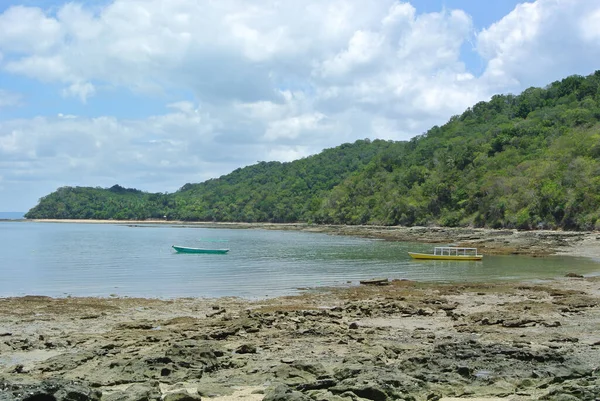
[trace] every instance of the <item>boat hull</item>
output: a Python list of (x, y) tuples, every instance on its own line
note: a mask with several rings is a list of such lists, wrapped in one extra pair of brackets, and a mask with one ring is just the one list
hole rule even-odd
[(204, 254), (225, 254), (230, 250), (228, 249), (215, 249), (195, 248), (185, 247), (175, 246), (173, 245), (172, 247), (176, 252), (181, 253)]
[(435, 260), (454, 260), (471, 261), (475, 261), (482, 260), (483, 255), (437, 255), (408, 252), (412, 259)]

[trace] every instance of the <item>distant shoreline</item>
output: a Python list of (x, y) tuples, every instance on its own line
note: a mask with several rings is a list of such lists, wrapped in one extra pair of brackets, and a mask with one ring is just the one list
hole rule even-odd
[(513, 254), (535, 256), (562, 255), (600, 259), (600, 232), (590, 231), (559, 231), (547, 230), (525, 231), (513, 229), (495, 229), (473, 228), (380, 226), (323, 225), (303, 223), (263, 223), (223, 222), (194, 222), (167, 220), (91, 220), (69, 219), (25, 219), (12, 221), (51, 223), (112, 224), (133, 226), (154, 225), (166, 225), (211, 228), (258, 229), (303, 231), (379, 239), (394, 241), (439, 244), (455, 244), (459, 246), (477, 247), (483, 254)]

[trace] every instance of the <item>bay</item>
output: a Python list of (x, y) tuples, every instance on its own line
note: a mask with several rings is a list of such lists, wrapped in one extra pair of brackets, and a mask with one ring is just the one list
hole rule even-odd
[[(259, 298), (295, 294), (307, 288), (358, 285), (360, 280), (372, 278), (404, 279), (441, 282), (517, 280), (545, 280), (563, 276), (568, 273), (600, 275), (600, 263), (591, 259), (558, 256), (539, 258), (520, 256), (485, 256), (482, 262), (416, 261), (409, 258), (407, 251), (429, 252), (434, 245), (376, 240), (305, 232), (250, 229), (203, 228), (195, 226), (14, 222), (0, 222), (0, 297), (31, 295), (63, 296), (120, 296), (161, 298), (237, 296), (247, 298)], [(195, 254), (176, 254), (170, 245), (231, 249), (227, 255)]]
[(6, 219), (7, 220), (14, 220), (23, 219), (25, 213), (23, 212), (0, 212), (0, 220)]

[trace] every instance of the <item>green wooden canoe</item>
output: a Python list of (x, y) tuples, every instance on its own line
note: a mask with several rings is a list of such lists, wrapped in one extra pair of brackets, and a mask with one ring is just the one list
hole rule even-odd
[(230, 249), (212, 249), (200, 248), (196, 248), (177, 246), (173, 245), (172, 248), (179, 253), (184, 253), (207, 254), (223, 254), (227, 253)]

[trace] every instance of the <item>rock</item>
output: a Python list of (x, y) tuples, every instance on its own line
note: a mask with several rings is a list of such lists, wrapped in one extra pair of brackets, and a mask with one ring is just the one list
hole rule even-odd
[(50, 358), (44, 361), (39, 365), (39, 369), (43, 372), (52, 372), (73, 370), (82, 365), (86, 362), (95, 358), (95, 354), (91, 352), (81, 352), (79, 353), (67, 353), (58, 355)]
[(358, 376), (364, 370), (368, 368), (361, 364), (355, 363), (357, 364), (345, 364), (338, 367), (334, 369), (334, 376), (336, 379), (341, 381), (350, 378)]
[(538, 322), (536, 321), (538, 320), (524, 318), (522, 319), (517, 319), (505, 320), (502, 322), (502, 326), (505, 327), (512, 327), (519, 328), (531, 326)]
[(249, 344), (244, 344), (240, 346), (235, 350), (235, 353), (240, 354), (250, 354), (248, 353), (255, 354), (257, 351), (257, 349), (255, 345)]
[(543, 399), (551, 401), (581, 401), (581, 399), (572, 395), (562, 393), (564, 394), (558, 394), (545, 397)]
[(223, 314), (226, 312), (226, 309), (216, 309), (214, 312), (210, 312), (206, 314), (207, 319), (208, 318), (213, 317), (218, 315)]
[(303, 361), (294, 361), (289, 364), (283, 364), (276, 366), (273, 370), (274, 375), (281, 381), (286, 384), (295, 386), (300, 384), (314, 382), (317, 377), (325, 376), (326, 372), (322, 365), (318, 363), (316, 364)]
[(355, 330), (359, 328), (359, 326), (357, 322), (353, 322), (351, 323), (350, 323), (348, 327), (349, 327), (349, 329)]
[(135, 322), (126, 322), (118, 324), (115, 328), (117, 330), (150, 330), (154, 328), (155, 326), (156, 325), (151, 322), (147, 321), (139, 321)]
[(188, 392), (184, 390), (181, 391), (164, 394), (163, 401), (200, 401), (201, 399), (200, 395), (195, 394), (191, 394)]
[(224, 340), (231, 336), (232, 336), (238, 333), (242, 328), (241, 326), (234, 324), (221, 328), (215, 330), (209, 334), (210, 339), (220, 340)]
[(61, 379), (50, 379), (35, 383), (3, 383), (4, 390), (0, 393), (0, 399), (3, 401), (100, 401), (102, 394), (99, 390), (93, 389), (86, 383), (72, 381)]
[(470, 377), (471, 375), (471, 370), (469, 367), (465, 366), (458, 366), (457, 369), (457, 373), (464, 377)]
[(322, 364), (303, 361), (298, 360), (291, 363), (291, 367), (303, 371), (307, 372), (313, 375), (318, 377), (326, 374), (327, 373), (324, 368)]
[(158, 388), (146, 383), (136, 383), (121, 391), (116, 391), (102, 396), (102, 401), (138, 401), (161, 400), (161, 394)]
[(298, 391), (293, 390), (289, 387), (283, 384), (277, 384), (273, 386), (266, 389), (263, 401), (312, 401), (311, 398)]
[(436, 392), (434, 392), (427, 395), (427, 401), (438, 401), (443, 397), (440, 393)]
[(336, 385), (337, 381), (333, 379), (324, 379), (320, 380), (315, 381), (317, 382), (307, 383), (301, 384), (296, 387), (297, 390), (304, 392), (310, 390), (312, 390), (327, 389)]
[(584, 278), (584, 276), (579, 274), (573, 273), (568, 273), (564, 276), (566, 277), (573, 278)]
[(310, 390), (305, 393), (313, 400), (316, 401), (355, 401), (350, 397), (344, 397), (337, 395), (332, 394), (326, 390)]
[(367, 285), (389, 285), (390, 283), (388, 278), (380, 279), (372, 278), (374, 279), (362, 280), (361, 279), (360, 284)]
[(388, 394), (379, 386), (375, 384), (371, 383), (356, 383), (354, 384), (338, 384), (328, 390), (334, 394), (342, 394), (348, 392), (350, 392), (362, 398), (375, 401), (388, 401)]

